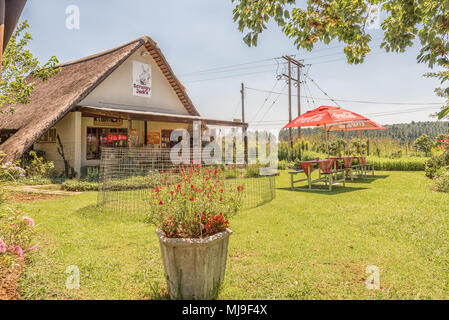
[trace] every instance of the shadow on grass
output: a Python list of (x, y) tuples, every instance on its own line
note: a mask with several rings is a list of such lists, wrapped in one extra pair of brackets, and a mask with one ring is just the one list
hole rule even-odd
[(345, 182), (350, 183), (357, 183), (366, 184), (371, 183), (379, 179), (385, 179), (389, 177), (389, 175), (379, 175), (371, 176), (373, 175), (370, 175), (366, 176), (354, 178), (353, 182), (349, 179)]
[(102, 206), (96, 204), (92, 204), (85, 207), (79, 209), (73, 212), (74, 215), (78, 215), (80, 217), (94, 221), (98, 221), (99, 223), (108, 221), (127, 222), (144, 222), (144, 216), (140, 214), (136, 213), (119, 213), (110, 211), (102, 208)]
[(358, 191), (365, 190), (369, 188), (355, 187), (351, 187), (347, 185), (345, 186), (347, 187), (339, 186), (333, 186), (332, 191), (331, 190), (330, 192), (328, 187), (323, 185), (318, 186), (316, 185), (310, 190), (309, 190), (307, 185), (303, 187), (295, 187), (292, 191), (291, 187), (277, 188), (277, 190), (281, 190), (295, 192), (313, 193), (317, 194), (330, 195), (334, 195), (341, 194)]

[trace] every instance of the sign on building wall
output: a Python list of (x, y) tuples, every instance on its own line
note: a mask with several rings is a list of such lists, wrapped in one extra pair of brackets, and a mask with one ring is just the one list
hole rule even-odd
[(148, 134), (148, 138), (149, 144), (154, 145), (159, 145), (161, 141), (161, 139), (160, 132), (151, 132)]
[(133, 61), (133, 94), (134, 96), (151, 98), (151, 86), (152, 82), (151, 67), (150, 65), (137, 61)]
[(123, 120), (121, 119), (110, 118), (100, 117), (96, 117), (93, 119), (94, 125), (98, 126), (102, 126), (121, 127), (123, 124)]

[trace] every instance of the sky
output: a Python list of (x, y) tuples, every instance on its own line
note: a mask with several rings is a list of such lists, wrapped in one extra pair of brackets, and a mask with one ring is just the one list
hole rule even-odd
[[(302, 77), (305, 81), (301, 86), (301, 103), (303, 112), (322, 105), (337, 105), (366, 116), (381, 124), (406, 123), (413, 121), (436, 121), (430, 115), (439, 110), (444, 100), (435, 95), (434, 89), (439, 86), (439, 80), (422, 77), (429, 70), (427, 66), (416, 62), (419, 46), (414, 46), (404, 53), (387, 53), (379, 47), (382, 36), (381, 30), (371, 29), (372, 52), (361, 65), (350, 65), (346, 62), (341, 43), (333, 42), (329, 45), (317, 45), (312, 52), (297, 49), (293, 44), (293, 40), (286, 37), (277, 25), (271, 23), (261, 36), (257, 47), (248, 47), (242, 40), (244, 34), (239, 32), (233, 20), (232, 11), (235, 5), (231, 0), (163, 0), (29, 0), (20, 19), (27, 19), (30, 24), (33, 40), (29, 49), (43, 62), (54, 55), (62, 62), (74, 60), (124, 44), (145, 35), (149, 36), (158, 43), (175, 73), (182, 82), (195, 106), (203, 117), (230, 120), (241, 117), (241, 83), (245, 84), (245, 119), (252, 127), (276, 129), (288, 123), (288, 108), (287, 87), (285, 79), (278, 80), (277, 74), (285, 71), (285, 66), (279, 56), (292, 55), (306, 63)], [(69, 5), (77, 5), (80, 13), (80, 28), (71, 30), (66, 27), (66, 10)], [(297, 116), (297, 99), (293, 96), (293, 118)]]

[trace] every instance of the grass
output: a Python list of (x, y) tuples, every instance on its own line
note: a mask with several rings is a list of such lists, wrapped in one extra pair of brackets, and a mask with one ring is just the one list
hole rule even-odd
[[(288, 173), (284, 172), (277, 179), (277, 199), (263, 206), (242, 212), (231, 221), (232, 230), (226, 276), (219, 299), (447, 299), (449, 292), (449, 265), (448, 236), (449, 195), (428, 190), (431, 182), (420, 172), (377, 172), (375, 178), (362, 179), (347, 184), (347, 188), (336, 187), (332, 193), (320, 191), (290, 190)], [(22, 297), (26, 299), (157, 299), (165, 297), (163, 291), (165, 286), (158, 242), (153, 227), (142, 223), (139, 215), (119, 216), (101, 212), (95, 207), (97, 192), (89, 192), (79, 195), (36, 202), (23, 203), (18, 205), (37, 222), (41, 251), (34, 256), (27, 268), (21, 282)], [(380, 270), (380, 281), (384, 291), (372, 291), (365, 288), (366, 268), (375, 264)], [(81, 286), (80, 290), (68, 290), (65, 286), (67, 275), (64, 270), (72, 264), (80, 268)]]

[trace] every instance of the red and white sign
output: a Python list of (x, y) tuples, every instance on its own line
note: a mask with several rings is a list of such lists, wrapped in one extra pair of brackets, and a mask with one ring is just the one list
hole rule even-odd
[(137, 61), (133, 61), (133, 94), (134, 96), (150, 98), (151, 96), (151, 89), (152, 81), (151, 66), (147, 64)]

